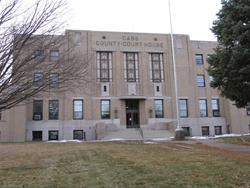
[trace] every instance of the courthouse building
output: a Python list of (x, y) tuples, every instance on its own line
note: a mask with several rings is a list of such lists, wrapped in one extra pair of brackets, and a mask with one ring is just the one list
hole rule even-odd
[[(29, 99), (25, 104), (0, 113), (0, 141), (17, 141), (77, 139), (91, 140), (100, 139), (106, 134), (116, 131), (137, 128), (144, 130), (158, 130), (174, 132), (176, 124), (176, 101), (171, 44), (170, 34), (157, 34), (87, 31), (67, 30), (63, 36), (66, 45), (75, 44), (75, 52), (83, 59), (87, 56), (90, 60), (88, 66), (89, 84), (83, 85), (76, 89), (60, 92), (54, 90), (43, 95), (39, 94)], [(210, 136), (228, 133), (248, 133), (250, 129), (250, 107), (243, 109), (238, 109), (228, 100), (220, 96), (217, 90), (211, 88), (209, 83), (212, 79), (207, 72), (208, 64), (206, 59), (216, 46), (216, 42), (206, 41), (191, 41), (188, 35), (174, 35), (174, 43), (177, 73), (180, 126), (185, 130), (186, 136)], [(60, 58), (62, 51), (54, 48), (45, 50), (50, 57), (43, 61), (55, 61)], [(42, 72), (34, 72), (34, 78), (39, 77)], [(87, 62), (82, 59), (82, 63)]]

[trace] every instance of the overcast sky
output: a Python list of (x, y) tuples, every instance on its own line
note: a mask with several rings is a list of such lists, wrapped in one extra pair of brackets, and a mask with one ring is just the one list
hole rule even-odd
[[(68, 29), (90, 30), (105, 31), (114, 31), (135, 32), (158, 33), (170, 33), (169, 19), (168, 4), (168, 0), (67, 0), (71, 10), (71, 17), (68, 25), (67, 26)], [(184, 34), (189, 34), (192, 40), (216, 40), (209, 28), (212, 28), (212, 23), (216, 18), (216, 14), (221, 7), (220, 0), (171, 0), (171, 5), (173, 28), (173, 33)]]

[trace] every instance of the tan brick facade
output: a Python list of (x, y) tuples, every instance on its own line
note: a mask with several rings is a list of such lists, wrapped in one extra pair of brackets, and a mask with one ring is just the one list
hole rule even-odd
[[(2, 117), (0, 121), (0, 141), (30, 141), (37, 137), (43, 140), (49, 140), (49, 131), (58, 131), (58, 139), (74, 139), (74, 130), (82, 130), (86, 140), (93, 140), (98, 138), (98, 133), (133, 127), (140, 127), (154, 129), (175, 126), (176, 112), (174, 88), (172, 55), (170, 35), (164, 34), (125, 33), (113, 32), (78, 31), (67, 30), (64, 36), (69, 46), (75, 46), (75, 53), (81, 57), (88, 56), (91, 60), (88, 67), (89, 83), (73, 90), (61, 93), (53, 91), (45, 95), (41, 94), (28, 100), (27, 104), (7, 111), (2, 112)], [(219, 96), (218, 92), (209, 86), (210, 79), (206, 70), (208, 66), (206, 60), (207, 56), (213, 52), (216, 42), (196, 41), (191, 41), (187, 35), (174, 35), (176, 64), (178, 81), (179, 99), (187, 102), (186, 111), (184, 105), (183, 112), (187, 116), (180, 119), (180, 125), (189, 131), (190, 137), (205, 134), (207, 130), (209, 135), (223, 134), (229, 131), (236, 133), (249, 133), (250, 116), (248, 116), (245, 109), (238, 110), (227, 100)], [(58, 120), (49, 120), (49, 101), (53, 99), (59, 100), (59, 109)], [(74, 120), (73, 109), (73, 99), (83, 100), (83, 118), (79, 120)], [(42, 120), (38, 121), (33, 120), (34, 111), (33, 106), (33, 100), (42, 100)], [(219, 115), (213, 114), (212, 99), (219, 102)], [(197, 75), (200, 75), (200, 79), (204, 78), (204, 87), (197, 87)], [(203, 58), (203, 64), (197, 64), (195, 60), (196, 53)], [(200, 107), (202, 102), (206, 102), (206, 108), (202, 111), (204, 118), (200, 114)], [(103, 54), (109, 56), (108, 60), (100, 59)], [(108, 80), (102, 80), (106, 74), (108, 75)], [(109, 100), (110, 107), (106, 107)], [(153, 57), (155, 53), (155, 66)], [(106, 115), (108, 110), (110, 115)]]

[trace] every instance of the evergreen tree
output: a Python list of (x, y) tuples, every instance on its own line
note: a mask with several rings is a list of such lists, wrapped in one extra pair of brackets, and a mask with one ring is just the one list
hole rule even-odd
[(214, 54), (210, 55), (208, 59), (209, 66), (208, 73), (213, 77), (213, 81), (211, 82), (211, 86), (218, 89), (221, 93), (221, 95), (235, 102), (237, 107), (244, 107), (250, 104), (250, 99), (250, 0), (222, 0), (222, 8), (217, 15), (219, 20), (214, 21), (212, 31), (216, 36), (218, 41), (218, 45), (216, 49)]

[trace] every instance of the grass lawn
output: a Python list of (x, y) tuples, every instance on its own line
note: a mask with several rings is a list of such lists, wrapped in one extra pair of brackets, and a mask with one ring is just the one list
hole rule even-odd
[(232, 137), (219, 138), (221, 139), (219, 140), (226, 143), (237, 144), (242, 145), (246, 145), (250, 146), (250, 135), (245, 135), (247, 136)]
[(202, 187), (222, 188), (239, 187), (250, 187), (250, 154), (232, 152), (210, 148), (201, 144), (191, 145), (179, 144), (170, 142), (154, 144), (145, 144), (141, 142), (86, 142), (82, 143), (29, 143), (7, 144), (0, 144), (0, 188), (13, 188), (23, 187), (38, 188), (36, 187), (52, 188), (56, 187), (75, 188), (79, 187), (94, 188), (104, 187), (111, 188), (129, 188), (133, 187), (137, 188), (160, 187), (168, 188), (191, 187), (189, 188)]

